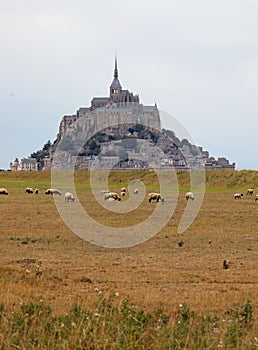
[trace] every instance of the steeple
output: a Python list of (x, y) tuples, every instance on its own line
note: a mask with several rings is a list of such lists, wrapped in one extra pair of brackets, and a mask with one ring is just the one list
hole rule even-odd
[(114, 102), (118, 102), (120, 99), (120, 95), (122, 88), (122, 87), (118, 79), (118, 73), (117, 62), (117, 58), (115, 55), (115, 63), (114, 74), (114, 78), (110, 87), (110, 96)]
[(114, 78), (117, 79), (118, 77), (117, 61), (117, 57), (115, 55), (115, 65), (114, 74)]

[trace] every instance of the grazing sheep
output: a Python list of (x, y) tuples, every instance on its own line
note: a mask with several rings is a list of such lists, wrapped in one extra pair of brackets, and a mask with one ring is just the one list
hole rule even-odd
[(8, 193), (7, 189), (3, 188), (0, 188), (0, 194), (4, 195), (8, 195)]
[(150, 204), (153, 200), (156, 200), (156, 202), (159, 202), (160, 200), (163, 201), (165, 200), (161, 197), (160, 193), (149, 193), (148, 196), (148, 200)]
[(36, 188), (34, 191), (35, 194), (38, 194), (39, 192), (40, 191)]
[(193, 201), (194, 200), (194, 196), (192, 192), (187, 192), (185, 196), (186, 200), (189, 201), (187, 200), (192, 200)]
[(135, 190), (134, 188), (133, 194), (138, 194), (139, 192), (140, 191), (136, 188)]
[(29, 187), (28, 186), (25, 190), (25, 193), (32, 194), (34, 193), (33, 189)]
[(115, 200), (121, 201), (121, 197), (115, 192), (108, 192), (110, 193), (106, 193), (104, 197), (105, 200), (110, 200), (112, 198)]
[(241, 199), (243, 196), (243, 194), (237, 193), (234, 195), (234, 199)]
[(126, 189), (127, 188), (123, 187), (121, 188), (121, 192), (125, 192), (126, 194)]
[(57, 194), (61, 196), (62, 193), (57, 189), (54, 189), (50, 188), (52, 189), (47, 189), (45, 192), (45, 194), (50, 195)]
[(246, 193), (246, 195), (253, 195), (254, 191), (254, 189), (253, 188), (249, 188)]
[(68, 201), (74, 202), (75, 200), (75, 199), (72, 193), (68, 192), (66, 192), (64, 197), (65, 201), (66, 202), (70, 202)]
[(127, 195), (126, 194), (126, 192), (125, 191), (121, 191), (120, 195), (123, 196)]
[(254, 201), (256, 201), (254, 202), (258, 201), (258, 194), (256, 194)]

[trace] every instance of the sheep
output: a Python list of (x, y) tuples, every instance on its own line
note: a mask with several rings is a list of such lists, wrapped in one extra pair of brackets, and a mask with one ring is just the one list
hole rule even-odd
[(133, 194), (138, 194), (139, 192), (140, 191), (136, 188), (135, 190), (134, 188)]
[(0, 188), (0, 194), (4, 195), (8, 195), (8, 193), (7, 189), (3, 188)]
[(45, 192), (46, 195), (50, 195), (57, 194), (61, 196), (62, 193), (57, 189), (55, 189), (49, 188), (51, 189), (47, 189)]
[(253, 195), (254, 192), (254, 188), (249, 188), (246, 193), (246, 195)]
[(187, 200), (192, 200), (193, 201), (194, 200), (194, 196), (192, 192), (187, 192), (185, 195), (186, 200), (189, 201)]
[(34, 193), (32, 192), (34, 192), (32, 188), (28, 187), (25, 189), (25, 193), (32, 194)]
[(75, 199), (72, 193), (68, 192), (66, 192), (64, 197), (65, 201), (66, 202), (70, 202), (68, 201), (74, 202), (75, 200)]
[(241, 194), (239, 193), (235, 193), (234, 198), (235, 199), (241, 199), (243, 196), (242, 192)]
[(155, 202), (159, 202), (161, 199), (162, 203), (164, 200), (161, 196), (160, 193), (149, 193), (148, 195), (148, 199), (149, 203), (150, 203), (155, 200), (157, 201)]
[(38, 194), (39, 192), (40, 191), (36, 188), (34, 191), (35, 194)]
[(57, 194), (61, 196), (62, 194), (62, 192), (57, 189), (52, 189), (52, 195)]
[(256, 194), (254, 201), (256, 201), (254, 202), (258, 201), (258, 194)]
[(110, 193), (106, 193), (104, 197), (105, 200), (108, 200), (112, 198), (115, 200), (121, 201), (121, 197), (115, 192), (108, 192)]
[(121, 196), (125, 196), (127, 191), (125, 187), (122, 187), (121, 190), (120, 194)]

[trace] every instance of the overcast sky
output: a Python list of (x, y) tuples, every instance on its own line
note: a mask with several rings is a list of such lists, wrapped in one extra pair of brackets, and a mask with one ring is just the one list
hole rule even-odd
[[(225, 156), (232, 162), (236, 162), (237, 169), (258, 169), (257, 147), (258, 143), (258, 0), (252, 0), (140, 0), (121, 1), (115, 0), (103, 1), (57, 0), (12, 0), (0, 2), (0, 38), (1, 66), (0, 104), (1, 110), (0, 169), (8, 168), (11, 160), (27, 156), (39, 149), (49, 140), (55, 140), (62, 115), (75, 113), (78, 108), (88, 106), (93, 96), (107, 96), (113, 76), (115, 52), (118, 58), (119, 80), (123, 87), (139, 95), (142, 102), (147, 105), (157, 103), (158, 107), (177, 118), (188, 130), (197, 144), (202, 146), (214, 156)], [(173, 129), (173, 124), (167, 117), (162, 127)]]

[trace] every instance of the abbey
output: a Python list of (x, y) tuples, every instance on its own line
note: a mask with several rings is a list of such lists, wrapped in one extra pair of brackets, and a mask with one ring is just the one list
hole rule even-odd
[(49, 142), (40, 150), (31, 154), (30, 158), (23, 158), (20, 163), (17, 159), (9, 165), (12, 171), (49, 170), (53, 168), (83, 170), (96, 169), (147, 168), (171, 168), (183, 170), (200, 169), (216, 169), (235, 168), (235, 163), (231, 164), (225, 157), (214, 158), (209, 156), (209, 152), (205, 151), (201, 147), (193, 145), (186, 139), (180, 141), (172, 130), (161, 129), (160, 114), (156, 104), (149, 106), (143, 105), (140, 101), (139, 96), (122, 87), (118, 78), (117, 58), (115, 60), (114, 75), (109, 90), (109, 96), (103, 97), (93, 97), (89, 107), (80, 107), (75, 114), (62, 116), (57, 136), (53, 143)]
[[(127, 123), (142, 124), (150, 128), (156, 129), (158, 132), (161, 129), (159, 112), (156, 104), (152, 106), (145, 106), (140, 103), (139, 95), (135, 95), (127, 90), (122, 89), (118, 76), (117, 60), (115, 57), (115, 64), (113, 81), (110, 86), (108, 97), (94, 97), (91, 101), (90, 107), (82, 107), (77, 110), (76, 114), (72, 115), (65, 115), (62, 119), (59, 128), (59, 132), (57, 138), (58, 142), (66, 132), (74, 128), (77, 121), (81, 119), (85, 120), (85, 132), (87, 129), (99, 131), (103, 125), (103, 129), (115, 124), (120, 125), (120, 131), (123, 131), (121, 126)], [(124, 131), (128, 133), (128, 128)]]

